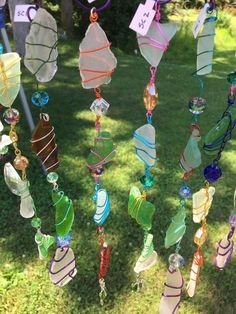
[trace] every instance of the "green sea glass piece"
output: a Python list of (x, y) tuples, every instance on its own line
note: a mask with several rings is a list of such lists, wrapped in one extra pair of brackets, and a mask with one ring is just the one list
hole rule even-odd
[(155, 206), (151, 203), (147, 201), (146, 202), (146, 198), (143, 193), (142, 195), (137, 187), (132, 187), (130, 191), (129, 199), (128, 204), (128, 211), (132, 218), (134, 218), (137, 222), (137, 223), (141, 225), (144, 230), (150, 230), (152, 227), (152, 223), (153, 215), (155, 211)]
[(90, 153), (87, 159), (87, 167), (91, 169), (96, 169), (101, 167), (105, 164), (110, 162), (115, 158), (116, 154), (116, 148), (113, 142), (113, 140), (110, 133), (105, 131), (104, 131), (99, 133), (99, 134), (95, 139), (95, 143), (93, 148), (92, 148)]
[(236, 86), (236, 71), (233, 72), (229, 74), (228, 73), (227, 80), (232, 86)]
[[(204, 145), (204, 150), (207, 155), (215, 155), (216, 153), (220, 148), (223, 142), (223, 141), (225, 137), (225, 141), (228, 141), (230, 138), (230, 132), (227, 133), (229, 134), (226, 134), (229, 127), (230, 127), (229, 131), (233, 128), (236, 121), (236, 108), (235, 108), (231, 106), (228, 110), (212, 129), (208, 132), (205, 138)], [(231, 123), (232, 120), (232, 125)]]
[(49, 235), (45, 235), (39, 230), (38, 230), (35, 236), (35, 241), (38, 246), (39, 258), (42, 259), (46, 257), (48, 257), (48, 250), (50, 246), (54, 244), (55, 240), (55, 238), (54, 237)]
[(52, 198), (54, 205), (56, 209), (56, 215), (55, 220), (56, 230), (57, 234), (61, 237), (65, 236), (70, 232), (74, 219), (74, 210), (72, 200), (65, 196), (63, 191), (54, 191), (53, 189), (52, 194)]
[(198, 142), (201, 140), (200, 128), (194, 125), (192, 127), (192, 132), (184, 151), (181, 156), (180, 161), (180, 165), (184, 172), (189, 172), (198, 167), (201, 163), (201, 153), (198, 146)]
[(180, 241), (185, 233), (186, 229), (185, 220), (186, 216), (184, 204), (186, 203), (182, 200), (181, 201), (178, 212), (177, 213), (172, 219), (171, 223), (168, 228), (166, 232), (165, 243), (165, 248), (168, 248)]

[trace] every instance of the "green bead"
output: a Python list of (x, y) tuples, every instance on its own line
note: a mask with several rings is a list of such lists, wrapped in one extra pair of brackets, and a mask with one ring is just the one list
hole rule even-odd
[(151, 187), (153, 185), (154, 181), (153, 177), (152, 176), (148, 176), (148, 177), (145, 175), (140, 178), (140, 182), (145, 186), (147, 187)]
[(6, 155), (4, 154), (8, 153), (8, 146), (4, 146), (4, 147), (0, 149), (0, 154), (2, 155)]
[(41, 226), (41, 219), (37, 217), (34, 217), (31, 221), (31, 226), (34, 228), (40, 228)]
[(236, 71), (235, 71), (231, 73), (227, 76), (228, 83), (229, 82), (232, 86), (236, 86)]
[(47, 180), (48, 182), (53, 184), (56, 183), (59, 177), (57, 173), (55, 172), (50, 172), (47, 176)]

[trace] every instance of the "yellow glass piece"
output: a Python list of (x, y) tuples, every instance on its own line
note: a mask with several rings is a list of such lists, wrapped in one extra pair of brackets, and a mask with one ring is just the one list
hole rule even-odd
[(196, 223), (200, 223), (203, 218), (207, 216), (210, 208), (212, 204), (213, 198), (214, 193), (215, 195), (215, 188), (213, 187), (205, 188), (203, 188), (197, 192), (193, 194), (193, 221)]
[(20, 89), (20, 77), (21, 73), (20, 68), (20, 61), (21, 59), (17, 53), (8, 53), (0, 55), (0, 103), (5, 107), (9, 107), (12, 105), (18, 94)]
[(205, 242), (208, 236), (208, 234), (207, 229), (206, 229), (202, 227), (200, 227), (196, 232), (194, 236), (194, 243), (198, 245), (198, 246), (202, 246)]
[(156, 87), (154, 83), (148, 83), (148, 84), (144, 90), (144, 94), (143, 97), (144, 101), (144, 105), (146, 109), (151, 111), (154, 110), (158, 103), (158, 93), (156, 89)]

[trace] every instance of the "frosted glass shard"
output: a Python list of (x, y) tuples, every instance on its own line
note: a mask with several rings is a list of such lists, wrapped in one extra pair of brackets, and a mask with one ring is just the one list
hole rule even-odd
[(0, 119), (0, 132), (2, 132), (4, 128), (3, 124), (2, 123)]
[(16, 53), (8, 53), (4, 54), (1, 54), (0, 57), (0, 103), (5, 107), (9, 107), (12, 105), (18, 94), (20, 89), (20, 78), (21, 74), (20, 67), (20, 60), (21, 60), (18, 54)]
[(200, 141), (201, 137), (200, 131), (199, 128), (193, 128), (192, 133), (181, 157), (180, 160), (180, 165), (182, 169), (186, 172), (189, 172), (193, 170), (198, 167), (201, 163), (201, 153), (198, 146), (198, 142)]
[(232, 239), (228, 239), (229, 235), (227, 234), (223, 239), (219, 241), (217, 250), (217, 254), (215, 262), (216, 267), (220, 269), (221, 270), (225, 268), (230, 260), (231, 259), (234, 248), (234, 242)]
[(179, 269), (174, 269), (170, 266), (167, 272), (167, 276), (165, 285), (165, 289), (163, 295), (161, 299), (159, 310), (160, 310), (159, 314), (170, 314), (177, 313), (179, 305), (180, 305), (181, 298), (183, 286), (184, 286), (184, 282), (183, 278)]
[(64, 247), (66, 248), (59, 248), (57, 249), (54, 257), (51, 262), (49, 269), (51, 282), (56, 285), (61, 287), (66, 285), (68, 283), (74, 278), (77, 272), (77, 270), (75, 264), (75, 257), (72, 249), (68, 247)]
[(213, 199), (213, 195), (215, 194), (215, 188), (213, 187), (209, 187), (208, 190), (209, 197), (207, 197), (207, 190), (204, 188), (193, 194), (193, 221), (196, 223), (200, 223), (203, 218), (204, 214), (204, 210), (206, 212), (205, 215), (206, 216), (208, 215), (210, 207), (211, 207)]
[(199, 274), (200, 274), (200, 270), (203, 264), (203, 258), (201, 249), (197, 249), (199, 250), (194, 253), (194, 256), (190, 273), (190, 278), (189, 282), (187, 286), (187, 292), (190, 297), (193, 297), (195, 293), (198, 282)]
[(11, 192), (16, 195), (21, 197), (20, 211), (20, 215), (24, 218), (29, 218), (33, 217), (35, 212), (35, 208), (34, 203), (29, 190), (29, 182), (26, 180), (22, 180), (14, 168), (10, 163), (6, 163), (4, 166), (4, 178), (7, 185)]
[(204, 75), (208, 74), (212, 72), (213, 52), (214, 48), (215, 26), (216, 21), (211, 19), (207, 19), (204, 25), (201, 35), (199, 36), (197, 48), (197, 75)]
[(150, 124), (146, 124), (141, 127), (134, 132), (134, 143), (136, 151), (136, 153), (139, 159), (144, 162), (145, 165), (149, 167), (153, 167), (155, 163), (156, 157), (156, 153), (155, 132), (155, 128)]
[(168, 228), (166, 232), (165, 243), (165, 248), (168, 248), (180, 241), (184, 235), (186, 230), (185, 220), (186, 216), (185, 209), (183, 208), (178, 211), (178, 212), (172, 219), (172, 221)]
[(168, 49), (169, 42), (173, 37), (177, 31), (177, 26), (175, 23), (171, 23), (161, 24), (156, 21), (153, 21), (149, 29), (148, 33), (144, 36), (137, 33), (137, 38), (140, 51), (142, 55), (147, 61), (151, 66), (157, 67), (160, 62), (164, 52)]
[(87, 30), (84, 38), (81, 43), (79, 48), (80, 52), (79, 64), (80, 74), (82, 80), (82, 84), (83, 88), (88, 89), (95, 88), (100, 86), (104, 84), (109, 84), (111, 80), (111, 76), (117, 64), (117, 61), (114, 55), (110, 49), (110, 44), (107, 38), (105, 33), (98, 23), (96, 22), (90, 24)]
[(12, 144), (12, 141), (8, 135), (0, 135), (0, 150), (4, 148), (4, 147), (9, 145)]
[(37, 12), (35, 18), (31, 24), (30, 31), (26, 38), (25, 47), (26, 53), (25, 51), (24, 63), (27, 69), (34, 75), (39, 82), (46, 82), (51, 81), (57, 71), (57, 59), (58, 55), (57, 46), (58, 37), (57, 32), (57, 25), (55, 19), (44, 9), (40, 8)]

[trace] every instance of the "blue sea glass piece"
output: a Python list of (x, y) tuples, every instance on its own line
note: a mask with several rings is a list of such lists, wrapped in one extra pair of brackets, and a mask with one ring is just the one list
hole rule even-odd
[(35, 92), (34, 92), (31, 98), (32, 103), (36, 106), (39, 107), (45, 106), (48, 102), (49, 100), (49, 96), (47, 92), (39, 91)]
[(56, 240), (57, 246), (63, 248), (69, 246), (70, 242), (71, 242), (71, 238), (70, 234), (68, 234), (64, 236), (63, 237), (58, 235), (56, 235)]
[(211, 164), (213, 165), (208, 165), (204, 170), (204, 175), (207, 181), (211, 183), (218, 181), (218, 179), (222, 176), (222, 172), (218, 165), (216, 164)]

